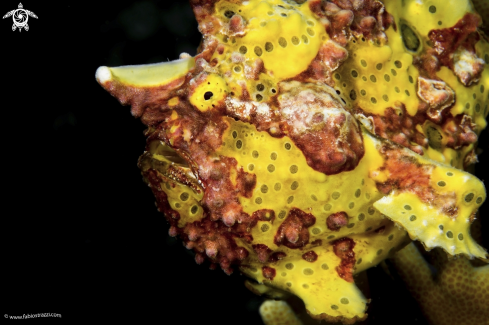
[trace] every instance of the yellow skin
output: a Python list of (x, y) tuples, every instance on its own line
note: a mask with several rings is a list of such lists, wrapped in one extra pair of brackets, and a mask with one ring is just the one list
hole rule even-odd
[[(372, 39), (350, 35), (343, 48), (327, 34), (328, 19), (313, 11), (310, 2), (299, 4), (276, 0), (265, 1), (251, 0), (245, 4), (218, 1), (209, 8), (192, 1), (204, 39), (201, 53), (195, 59), (184, 55), (180, 60), (154, 65), (111, 68), (100, 67), (96, 75), (98, 82), (124, 104), (132, 104), (132, 113), (149, 126), (147, 152), (140, 158), (140, 167), (155, 195), (163, 192), (169, 208), (167, 214), (178, 213), (179, 221), (172, 221), (170, 232), (182, 236), (189, 248), (195, 248), (200, 238), (188, 226), (210, 220), (213, 208), (204, 201), (209, 192), (206, 163), (198, 166), (196, 153), (185, 149), (194, 143), (196, 136), (193, 129), (185, 126), (189, 109), (197, 116), (220, 116), (215, 122), (225, 126), (219, 144), (206, 152), (214, 160), (233, 158), (237, 165), (229, 168), (229, 184), (238, 188), (240, 170), (257, 177), (250, 196), (237, 194), (239, 211), (249, 216), (261, 210), (273, 211), (275, 218), (268, 215), (255, 223), (248, 231), (253, 240), (234, 235), (232, 244), (249, 254), (239, 262), (241, 272), (256, 281), (246, 284), (250, 290), (275, 296), (294, 294), (303, 300), (309, 314), (314, 318), (351, 323), (365, 318), (368, 301), (352, 281), (352, 276), (392, 256), (412, 240), (419, 240), (428, 250), (438, 247), (449, 254), (487, 260), (487, 252), (472, 239), (469, 228), (476, 212), (487, 196), (480, 180), (460, 169), (474, 161), (475, 143), (449, 147), (450, 136), (435, 117), (412, 126), (427, 143), (409, 143), (409, 149), (393, 143), (397, 138), (385, 139), (376, 134), (376, 119), (387, 116), (389, 107), (414, 118), (427, 100), (418, 90), (425, 77), (413, 63), (415, 57), (431, 46), (427, 43), (429, 30), (451, 27), (472, 9), (470, 1), (450, 0), (460, 11), (436, 0), (422, 4), (415, 0), (385, 1), (385, 8), (397, 26), (414, 26), (420, 44), (415, 51), (407, 51), (404, 31), (389, 26)], [(338, 143), (352, 130), (361, 141), (365, 152), (353, 168), (333, 173), (319, 172), (309, 161), (295, 139), (294, 132), (308, 132), (309, 113), (314, 110), (326, 116), (343, 116), (350, 124), (339, 131)], [(477, 135), (486, 125), (489, 85), (489, 70), (487, 65), (480, 76), (469, 85), (463, 85), (449, 67), (441, 67), (437, 75), (447, 93), (454, 93), (456, 99), (446, 105), (452, 117), (464, 115)], [(333, 63), (324, 63), (326, 75), (308, 73), (321, 50), (329, 46), (343, 56)], [(255, 118), (261, 116), (277, 116), (288, 121), (289, 129), (279, 137), (277, 123), (263, 131)], [(314, 222), (305, 226), (285, 227), (296, 209), (315, 217)], [(230, 229), (241, 222), (229, 211), (212, 221)], [(293, 244), (298, 233), (308, 238), (302, 247), (281, 243), (275, 238), (284, 227), (286, 240)], [(330, 216), (344, 212), (348, 217), (345, 224), (334, 230), (328, 224)], [(265, 245), (271, 252), (286, 254), (277, 259), (263, 258), (255, 245)], [(478, 59), (489, 53), (489, 45), (482, 37), (475, 46)], [(206, 241), (206, 257), (217, 264), (220, 252)], [(355, 243), (351, 250), (337, 252), (343, 238)], [(318, 101), (334, 105), (333, 111), (322, 111)], [(214, 135), (220, 131), (208, 125), (202, 132)], [(152, 119), (156, 111), (164, 115), (156, 124)], [(157, 176), (158, 182), (149, 178), (150, 172)], [(312, 259), (304, 257), (305, 253), (317, 256)]]

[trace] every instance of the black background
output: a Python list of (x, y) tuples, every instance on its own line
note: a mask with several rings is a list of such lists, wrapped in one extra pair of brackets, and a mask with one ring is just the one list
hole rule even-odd
[[(248, 291), (243, 285), (245, 278), (237, 271), (229, 277), (219, 270), (209, 271), (207, 265), (197, 265), (191, 252), (169, 236), (167, 222), (156, 210), (152, 193), (143, 182), (136, 162), (144, 147), (143, 125), (97, 84), (94, 77), (97, 67), (152, 63), (176, 59), (181, 51), (194, 55), (201, 38), (188, 2), (143, 1), (139, 2), (119, 1), (109, 5), (100, 3), (23, 1), (24, 8), (34, 12), (39, 18), (29, 18), (30, 31), (12, 31), (12, 18), (0, 20), (1, 77), (0, 104), (2, 172), (2, 293), (4, 303), (0, 307), (2, 314), (16, 315), (40, 313), (60, 313), (64, 320), (111, 320), (157, 321), (164, 324), (197, 324), (209, 322), (216, 324), (262, 324), (257, 309), (262, 300)], [(369, 270), (372, 302), (368, 324), (390, 324), (394, 317), (412, 324), (426, 324), (416, 305), (399, 281), (389, 277), (379, 267)], [(3, 1), (0, 5), (0, 15), (17, 8), (18, 1)], [(482, 153), (478, 170), (487, 169), (487, 158)], [(486, 141), (481, 139), (482, 147), (487, 149)]]

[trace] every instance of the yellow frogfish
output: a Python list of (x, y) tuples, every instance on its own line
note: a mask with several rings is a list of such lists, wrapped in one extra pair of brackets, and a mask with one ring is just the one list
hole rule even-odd
[(412, 241), (420, 241), (427, 250), (437, 247), (450, 255), (460, 255), (488, 262), (488, 253), (471, 238), (470, 226), (487, 195), (483, 183), (465, 170), (477, 161), (476, 145), (479, 133), (485, 128), (489, 102), (489, 40), (482, 30), (482, 17), (476, 13), (470, 0), (307, 0), (189, 0), (203, 36), (195, 58), (183, 53), (178, 60), (150, 65), (98, 68), (96, 80), (146, 125), (147, 146), (138, 163), (144, 179), (153, 191), (157, 205), (170, 224), (169, 233), (183, 241), (188, 249), (194, 250), (197, 263), (209, 263), (229, 274), (236, 268), (253, 280), (246, 285), (257, 293), (293, 294), (302, 299), (308, 312), (313, 318), (350, 323), (365, 319), (369, 301), (355, 285), (354, 276), (392, 256)]

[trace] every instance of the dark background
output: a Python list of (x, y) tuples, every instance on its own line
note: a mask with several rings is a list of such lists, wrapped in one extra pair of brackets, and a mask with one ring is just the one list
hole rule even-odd
[[(129, 319), (165, 323), (262, 324), (257, 310), (262, 300), (248, 291), (243, 285), (245, 278), (237, 271), (229, 277), (220, 270), (209, 271), (207, 265), (196, 265), (192, 253), (168, 235), (168, 226), (163, 216), (156, 211), (153, 195), (143, 181), (136, 163), (144, 148), (143, 125), (97, 84), (94, 77), (97, 67), (150, 63), (177, 59), (181, 51), (194, 55), (201, 38), (188, 1), (163, 2), (159, 1), (119, 1), (109, 5), (100, 3), (23, 1), (24, 8), (35, 13), (39, 19), (29, 18), (30, 31), (11, 31), (12, 17), (0, 20), (0, 44), (2, 63), (1, 109), (2, 201), (2, 301), (0, 313), (12, 315), (43, 313), (60, 313), (65, 320), (118, 320)], [(368, 324), (391, 324), (393, 313), (412, 324), (425, 324), (425, 320), (400, 282), (389, 277), (379, 267), (369, 270), (372, 302)], [(1, 1), (0, 15), (17, 8), (18, 1)], [(484, 171), (488, 159), (482, 153), (478, 169)], [(487, 141), (482, 139), (482, 147), (487, 149)]]

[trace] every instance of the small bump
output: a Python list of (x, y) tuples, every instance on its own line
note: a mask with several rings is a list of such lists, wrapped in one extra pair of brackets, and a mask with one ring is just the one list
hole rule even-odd
[(348, 298), (341, 298), (340, 302), (343, 304), (349, 304), (349, 302)]
[(464, 199), (466, 203), (467, 202), (468, 203), (472, 201), (474, 197), (474, 194), (472, 193), (470, 193), (466, 195)]
[(387, 73), (386, 75), (385, 73), (384, 78), (386, 82), (390, 82), (390, 77)]
[(414, 83), (413, 77), (411, 76), (409, 76), (409, 81), (410, 83)]
[(325, 204), (323, 208), (325, 211), (330, 211), (332, 207), (332, 205), (330, 204)]
[(360, 213), (358, 217), (358, 218), (359, 221), (363, 221), (365, 218), (365, 214), (364, 213)]
[(406, 89), (405, 92), (407, 96), (410, 96), (410, 92)]
[(315, 34), (314, 30), (310, 28), (308, 28), (306, 29), (307, 33), (311, 36), (314, 36)]
[(397, 76), (397, 71), (393, 69), (391, 69), (391, 73), (393, 76)]
[[(336, 73), (334, 75), (335, 79), (340, 80), (341, 78), (340, 74)], [(338, 90), (336, 91), (339, 95), (340, 94)]]
[(354, 202), (350, 202), (348, 206), (350, 208), (348, 209), (353, 209), (355, 205)]
[(354, 227), (356, 225), (353, 223), (350, 224), (349, 225), (348, 223), (347, 228), (351, 228), (350, 229)]
[(257, 56), (261, 56), (263, 52), (262, 53), (262, 49), (258, 46), (256, 46), (255, 45), (254, 52)]
[(310, 268), (306, 268), (303, 270), (303, 274), (306, 275), (310, 275), (314, 274), (314, 271)]
[(449, 238), (453, 238), (453, 233), (450, 231), (449, 230), (446, 234), (447, 237)]
[(263, 91), (265, 88), (266, 87), (262, 84), (257, 84), (256, 89), (259, 91)]
[(447, 172), (446, 175), (449, 176), (453, 176), (453, 173), (451, 172)]
[(371, 81), (375, 83), (377, 80), (375, 76), (373, 75), (371, 75), (370, 78)]
[(281, 37), (280, 37), (278, 41), (279, 45), (284, 48), (287, 46), (287, 42), (285, 38)]
[(376, 66), (377, 71), (378, 70), (382, 70), (383, 66), (383, 64), (382, 63), (378, 63)]
[(258, 158), (259, 156), (259, 155), (258, 151), (254, 150), (252, 153), (252, 157), (254, 158)]
[(362, 96), (366, 96), (366, 92), (363, 88), (360, 92)]
[(273, 164), (269, 164), (267, 167), (267, 170), (271, 173), (275, 171), (275, 166)]
[(313, 201), (317, 201), (318, 200), (316, 196), (313, 194), (312, 193), (311, 198)]
[(362, 263), (362, 258), (359, 258), (357, 262), (357, 266), (358, 265)]
[(377, 103), (377, 99), (375, 97), (371, 97), (371, 99), (370, 99), (373, 104), (376, 104)]
[(331, 305), (331, 309), (336, 310), (338, 310), (339, 307), (336, 305)]
[(353, 88), (350, 92), (349, 96), (351, 100), (356, 100), (357, 96), (355, 91)]
[(247, 52), (247, 48), (246, 46), (242, 46), (239, 48), (239, 52), (242, 54), (246, 54)]
[(429, 12), (432, 13), (436, 13), (436, 7), (432, 5), (429, 7)]
[(308, 289), (309, 287), (309, 285), (308, 284), (304, 284), (301, 286), (305, 289)]
[(281, 272), (281, 276), (284, 277), (288, 274), (285, 272)]
[(241, 140), (237, 140), (236, 143), (236, 147), (237, 149), (241, 149), (243, 144), (242, 145), (242, 141)]
[(336, 192), (333, 192), (331, 197), (335, 200), (337, 200), (340, 196), (341, 194), (339, 192), (335, 191)]
[(444, 226), (443, 225), (439, 225), (439, 229), (443, 231), (444, 230)]
[(412, 210), (412, 207), (409, 205), (404, 205), (404, 209), (407, 210)]
[(308, 44), (309, 41), (306, 35), (302, 35), (301, 37), (303, 42), (306, 44)]
[(358, 189), (354, 192), (356, 193), (354, 194), (356, 198), (359, 198), (361, 195), (361, 191), (362, 190)]
[(291, 270), (295, 267), (294, 266), (292, 263), (286, 263), (285, 266), (286, 269)]
[(187, 201), (188, 200), (190, 195), (188, 194), (190, 193), (184, 192), (180, 195), (180, 199), (183, 201)]
[(362, 76), (362, 80), (366, 82), (367, 80), (366, 76)]
[(367, 67), (367, 62), (365, 60), (361, 60), (361, 62), (360, 62), (363, 67)]
[(483, 202), (483, 198), (482, 197), (478, 197), (476, 200), (477, 205), (478, 204), (481, 204)]
[(369, 215), (373, 215), (375, 212), (376, 211), (374, 207), (369, 207), (367, 212), (368, 212)]
[(298, 45), (300, 42), (299, 38), (295, 36), (294, 35), (291, 39), (292, 44), (294, 45)]
[(233, 131), (232, 134), (233, 138), (237, 138), (238, 134), (236, 131)]
[(271, 161), (272, 160), (276, 160), (277, 158), (277, 153), (276, 152), (272, 152), (270, 156)]
[(409, 219), (410, 221), (414, 221), (418, 218), (414, 215), (411, 215)]
[(480, 105), (478, 102), (475, 107), (475, 110), (478, 114), (480, 111)]
[(400, 89), (396, 86), (394, 89), (397, 93), (400, 93)]
[(265, 50), (268, 52), (269, 52), (273, 51), (274, 47), (272, 43), (270, 42), (266, 42), (265, 46)]
[(392, 241), (392, 240), (394, 236), (394, 234), (393, 236), (392, 234), (388, 236), (388, 240), (391, 241)]
[(296, 174), (298, 171), (298, 166), (294, 165), (291, 165), (289, 169), (292, 174)]
[(260, 229), (261, 229), (262, 232), (265, 232), (269, 230), (270, 228), (271, 227), (267, 224), (263, 224)]
[(384, 101), (388, 102), (389, 100), (389, 98), (385, 93), (382, 97)]
[(313, 26), (315, 25), (313, 21), (309, 20), (305, 22), (308, 24), (306, 25)]
[(261, 204), (263, 201), (261, 197), (257, 197), (255, 200), (256, 205), (257, 204)]
[(291, 185), (291, 190), (295, 190), (299, 187), (299, 183), (296, 181), (294, 181)]
[(442, 25), (442, 21), (438, 21), (438, 25)]
[(313, 228), (312, 231), (313, 234), (316, 235), (320, 234), (321, 230), (318, 228)]
[(398, 67), (398, 69), (402, 68), (402, 62), (401, 62), (398, 60), (397, 59), (394, 63), (397, 69)]
[(457, 236), (460, 241), (461, 241), (465, 238), (464, 237), (462, 233), (459, 233), (458, 236)]
[(336, 237), (334, 235), (330, 235), (326, 238), (328, 239), (332, 239)]
[(198, 210), (198, 206), (194, 205), (195, 206), (192, 206), (190, 211), (192, 215), (193, 214), (196, 214)]
[(260, 189), (263, 194), (264, 192), (264, 194), (268, 192), (268, 186), (264, 184), (265, 185), (262, 185)]
[(483, 93), (484, 93), (484, 85), (481, 85), (480, 88), (480, 92)]
[(181, 204), (177, 202), (176, 204), (175, 202), (175, 208), (177, 208), (177, 209), (181, 207)]
[(280, 213), (278, 214), (278, 218), (281, 219), (282, 219), (286, 216), (286, 212), (284, 210), (280, 211)]
[(290, 150), (291, 148), (291, 144), (290, 143), (286, 143), (285, 142), (284, 147), (286, 150)]
[(293, 202), (294, 198), (294, 196), (289, 196), (287, 199), (287, 203), (290, 204)]
[(328, 270), (329, 268), (327, 264), (325, 263), (324, 262), (321, 266), (322, 269), (324, 270)]
[(286, 283), (287, 287), (291, 287), (293, 285), (289, 282)]
[(281, 189), (281, 184), (280, 183), (276, 183), (274, 186), (274, 190), (276, 191), (280, 191)]
[(254, 170), (254, 164), (249, 164), (248, 167), (249, 170), (252, 171)]
[(380, 256), (382, 254), (383, 250), (381, 249), (379, 249), (376, 254), (378, 255), (376, 256)]
[(237, 73), (240, 73), (241, 71), (241, 67), (239, 66), (235, 66), (233, 70)]
[(352, 77), (357, 78), (358, 76), (358, 72), (356, 70), (352, 70), (351, 73)]

